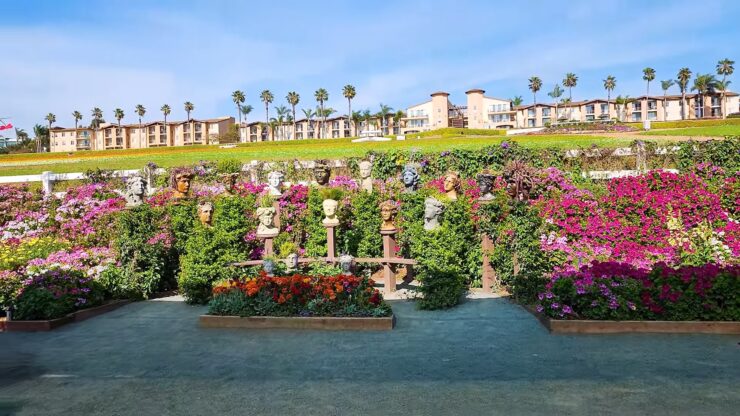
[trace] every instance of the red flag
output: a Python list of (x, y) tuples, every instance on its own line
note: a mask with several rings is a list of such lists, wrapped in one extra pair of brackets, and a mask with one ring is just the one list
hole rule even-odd
[(13, 125), (9, 123), (10, 124), (0, 125), (0, 131), (9, 129), (13, 128)]

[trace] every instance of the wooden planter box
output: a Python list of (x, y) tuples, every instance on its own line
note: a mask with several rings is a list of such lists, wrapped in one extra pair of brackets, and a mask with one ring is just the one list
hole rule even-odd
[(526, 307), (528, 311), (534, 314), (538, 319), (551, 333), (572, 334), (607, 334), (630, 333), (661, 333), (684, 334), (740, 334), (740, 322), (730, 321), (622, 321), (600, 320), (563, 320), (553, 319), (537, 312), (532, 307)]
[(199, 326), (206, 328), (234, 328), (257, 329), (301, 329), (324, 330), (393, 330), (395, 320), (394, 314), (388, 317), (286, 317), (258, 316), (254, 317), (223, 316), (209, 315), (200, 315), (199, 320)]
[(44, 331), (48, 331), (69, 323), (83, 321), (113, 310), (114, 310), (131, 302), (128, 300), (115, 300), (95, 307), (79, 310), (60, 318), (49, 320), (13, 320), (4, 322), (5, 330), (9, 332), (14, 331), (21, 332)]

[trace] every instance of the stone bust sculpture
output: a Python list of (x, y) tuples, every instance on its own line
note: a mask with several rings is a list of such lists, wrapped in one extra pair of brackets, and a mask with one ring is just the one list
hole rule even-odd
[(173, 170), (170, 176), (170, 185), (174, 191), (174, 195), (173, 195), (175, 199), (183, 199), (187, 198), (191, 187), (191, 183), (194, 176), (192, 170), (184, 168), (181, 168)]
[(213, 213), (213, 204), (210, 202), (202, 202), (198, 204), (197, 209), (198, 217), (201, 224), (206, 227), (211, 227), (212, 223)]
[(381, 216), (383, 221), (381, 225), (381, 231), (392, 231), (396, 230), (395, 219), (397, 212), (397, 207), (395, 203), (391, 200), (387, 200), (380, 204)]
[(373, 192), (372, 170), (372, 161), (364, 160), (359, 163), (360, 178), (361, 178), (360, 188), (365, 191), (369, 193)]
[(259, 221), (259, 224), (257, 230), (257, 237), (272, 237), (277, 235), (279, 231), (274, 225), (275, 207), (261, 207), (256, 210), (256, 215)]
[(437, 229), (440, 225), (439, 223), (440, 217), (444, 210), (444, 205), (439, 200), (430, 197), (425, 199), (424, 222), (424, 229), (429, 231)]
[(460, 191), (461, 186), (461, 182), (459, 176), (456, 172), (448, 172), (444, 178), (444, 190), (448, 198), (452, 200), (457, 200), (458, 194)]
[(484, 172), (477, 175), (477, 180), (480, 192), (479, 200), (484, 201), (489, 201), (493, 199), (492, 189), (494, 184), (495, 176), (486, 172)]
[(275, 196), (279, 196), (283, 194), (281, 190), (284, 177), (283, 173), (279, 171), (273, 171), (268, 174), (268, 190), (269, 194)]
[(147, 192), (147, 183), (145, 179), (139, 176), (131, 176), (126, 182), (126, 191), (124, 195), (126, 202), (126, 207), (132, 207), (140, 205), (143, 203), (143, 199)]
[(315, 180), (318, 185), (323, 186), (327, 185), (329, 181), (331, 172), (329, 166), (323, 161), (316, 161), (313, 171)]
[(534, 185), (534, 181), (535, 173), (532, 168), (523, 162), (519, 161), (515, 161), (507, 164), (504, 168), (502, 176), (506, 184), (507, 193), (514, 199), (520, 201), (527, 201)]
[(339, 219), (336, 215), (338, 206), (338, 201), (331, 199), (325, 199), (322, 203), (323, 210), (326, 217), (323, 219), (322, 223), (326, 226), (335, 226), (339, 224)]
[(341, 270), (343, 275), (351, 275), (352, 273), (352, 265), (354, 260), (353, 256), (352, 256), (348, 254), (342, 254), (339, 258), (339, 262)]
[(224, 192), (230, 195), (233, 195), (238, 177), (239, 177), (239, 173), (229, 173), (221, 175), (221, 180), (224, 187)]
[(404, 192), (411, 193), (415, 192), (418, 188), (420, 181), (420, 177), (417, 170), (415, 166), (409, 164), (404, 167), (402, 174), (402, 181), (405, 187)]

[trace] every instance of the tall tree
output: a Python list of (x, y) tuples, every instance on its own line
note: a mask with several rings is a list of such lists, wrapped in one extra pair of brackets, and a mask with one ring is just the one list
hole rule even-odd
[(357, 136), (358, 134), (359, 136), (359, 130), (358, 126), (359, 126), (363, 119), (363, 113), (360, 111), (353, 111), (350, 117), (352, 121), (355, 126)]
[[(45, 119), (48, 123), (48, 131), (49, 143), (50, 145), (50, 140), (51, 134), (52, 124), (56, 122), (56, 116), (52, 113), (48, 113)], [(37, 143), (38, 149), (37, 147), (37, 152), (41, 152), (41, 148), (40, 143), (41, 142)]]
[[(302, 111), (308, 123), (309, 129), (314, 129), (314, 135), (316, 138), (316, 131), (314, 128), (313, 122), (313, 118), (315, 115), (315, 111), (311, 108), (307, 108), (309, 109), (302, 109)], [(306, 133), (306, 137), (304, 138), (308, 138), (308, 131)]]
[(387, 126), (387, 120), (388, 114), (389, 114), (394, 110), (391, 107), (380, 103), (380, 109), (378, 113), (378, 115), (380, 119), (380, 126), (381, 134), (384, 134), (383, 129), (386, 124)]
[(114, 111), (114, 117), (117, 121), (118, 126), (120, 129), (121, 125), (121, 118), (122, 120), (125, 116), (125, 114), (123, 110), (119, 108), (116, 108)]
[(184, 104), (184, 108), (187, 114), (187, 121), (190, 122), (190, 114), (194, 109), (194, 104), (188, 101), (187, 100)]
[(549, 98), (550, 97), (554, 100), (555, 104), (555, 117), (556, 123), (560, 117), (559, 118), (558, 109), (558, 103), (559, 99), (562, 95), (564, 92), (560, 87), (560, 86), (556, 84), (551, 92), (548, 93)]
[[(356, 88), (352, 85), (348, 84), (343, 87), (343, 96), (347, 99), (348, 103), (348, 120), (350, 123), (350, 127), (352, 126), (351, 121), (352, 110), (351, 107), (351, 102), (356, 96)], [(351, 130), (349, 135), (354, 136)], [(356, 125), (355, 128), (356, 131)]]
[(608, 75), (606, 79), (603, 80), (603, 85), (607, 93), (607, 109), (608, 119), (610, 119), (610, 95), (612, 91), (616, 88), (617, 79), (612, 75)]
[(296, 91), (292, 91), (287, 93), (286, 99), (291, 107), (292, 111), (292, 119), (293, 131), (292, 138), (296, 140), (296, 107), (300, 101), (300, 96)]
[(103, 112), (100, 108), (96, 107), (91, 110), (92, 119), (91, 122), (90, 127), (94, 129), (95, 135), (91, 144), (91, 149), (96, 151), (97, 143), (97, 133), (101, 124), (105, 122), (103, 118)]
[(542, 82), (540, 78), (536, 76), (534, 76), (528, 79), (530, 92), (531, 90), (533, 94), (533, 102), (536, 107), (537, 102), (536, 99), (537, 92), (541, 90), (542, 84)]
[(164, 127), (166, 138), (169, 146), (169, 133), (167, 127), (167, 116), (171, 113), (171, 109), (169, 105), (165, 104), (161, 107), (160, 111), (161, 110), (164, 116)]
[(663, 91), (664, 96), (663, 103), (664, 121), (667, 121), (667, 93), (671, 86), (675, 84), (674, 80), (668, 79), (670, 80), (665, 80), (661, 81), (661, 87)]
[(366, 110), (362, 111), (362, 116), (365, 123), (366, 129), (369, 130), (370, 128), (370, 121), (372, 118), (372, 114), (370, 110), (368, 109), (364, 109)]
[(50, 136), (49, 129), (45, 126), (39, 124), (35, 124), (34, 129), (34, 134), (36, 142), (37, 153), (41, 147), (46, 144), (47, 146), (50, 142)]
[[(273, 103), (274, 97), (270, 90), (263, 90), (260, 95), (260, 100), (264, 103), (265, 107), (266, 115), (265, 123), (269, 125), (269, 104)], [(269, 141), (269, 136), (268, 139)]]
[(716, 68), (717, 75), (722, 75), (722, 80), (717, 84), (720, 88), (721, 92), (721, 97), (722, 105), (721, 111), (723, 119), (726, 118), (726, 90), (730, 83), (726, 78), (734, 73), (734, 64), (735, 62), (727, 58), (719, 61)]
[[(572, 88), (577, 85), (578, 77), (573, 73), (567, 73), (565, 77), (562, 82), (563, 86), (568, 87), (569, 97), (569, 102), (572, 102)], [(572, 118), (572, 106), (569, 111), (568, 119)]]
[(232, 100), (236, 106), (237, 110), (237, 114), (239, 122), (240, 128), (241, 128), (242, 121), (241, 117), (242, 113), (241, 110), (241, 106), (245, 101), (245, 94), (241, 90), (237, 90), (232, 93)]
[(630, 102), (635, 101), (628, 96), (622, 97), (620, 94), (615, 100), (615, 104), (617, 105), (618, 119), (620, 121), (624, 121), (626, 118), (627, 107)]
[(144, 147), (142, 143), (142, 138), (147, 137), (144, 133), (143, 128), (142, 122), (142, 118), (146, 113), (146, 109), (143, 105), (139, 104), (137, 104), (135, 108), (135, 112), (138, 116), (139, 128), (138, 133), (139, 131), (139, 147)]
[(643, 78), (646, 82), (646, 95), (645, 100), (642, 111), (643, 115), (642, 120), (647, 120), (648, 111), (647, 106), (649, 98), (649, 88), (650, 82), (654, 80), (656, 76), (655, 70), (651, 67), (647, 67), (643, 69)]
[[(314, 96), (317, 102), (319, 103), (320, 113), (323, 114), (324, 104), (328, 99), (329, 96), (327, 91), (323, 88), (318, 88), (320, 89), (316, 90)], [(325, 123), (326, 119), (324, 116), (319, 127), (320, 137), (321, 135), (323, 139), (323, 131), (325, 128)]]
[(680, 69), (677, 75), (677, 82), (679, 86), (681, 93), (682, 97), (681, 106), (681, 114), (682, 120), (686, 120), (686, 92), (688, 87), (688, 83), (691, 77), (692, 73), (689, 68), (684, 67)]
[[(406, 113), (402, 110), (398, 110), (393, 114), (393, 118), (394, 126), (398, 125), (397, 126), (399, 127), (399, 133), (400, 131), (400, 123), (402, 119), (406, 117)], [(390, 133), (395, 135), (395, 132)]]
[(516, 96), (511, 99), (511, 105), (514, 106), (518, 106), (522, 104), (523, 102), (523, 97), (521, 96)]
[(74, 111), (72, 114), (75, 121), (75, 144), (76, 144), (78, 137), (78, 127), (79, 121), (81, 121), (83, 117), (82, 114), (78, 111)]
[(705, 111), (706, 110), (705, 99), (706, 95), (714, 92), (717, 88), (717, 81), (714, 75), (710, 74), (701, 74), (697, 73), (692, 89), (693, 91), (697, 91), (698, 95), (697, 100), (699, 104), (700, 111), (700, 115), (702, 118), (706, 116)]
[(277, 115), (276, 120), (278, 123), (278, 127), (283, 139), (285, 139), (285, 131), (284, 124), (286, 119), (290, 117), (290, 110), (283, 105), (276, 107), (275, 110)]

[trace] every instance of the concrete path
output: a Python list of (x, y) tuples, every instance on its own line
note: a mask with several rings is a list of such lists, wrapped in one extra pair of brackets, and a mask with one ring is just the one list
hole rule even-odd
[(740, 336), (637, 335), (587, 336), (550, 335), (531, 315), (504, 299), (471, 300), (451, 311), (419, 312), (411, 301), (393, 301), (398, 327), (390, 332), (324, 332), (269, 330), (262, 331), (198, 329), (196, 319), (206, 308), (189, 306), (179, 302), (150, 301), (131, 304), (105, 315), (47, 333), (0, 333), (0, 415), (490, 415), (494, 414), (601, 415), (734, 415), (740, 407)]

